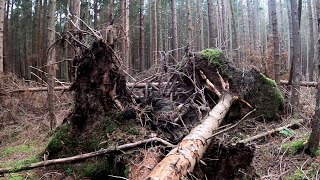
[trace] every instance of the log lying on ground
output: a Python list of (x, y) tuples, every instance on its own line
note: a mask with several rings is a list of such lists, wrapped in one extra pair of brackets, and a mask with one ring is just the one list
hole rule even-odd
[[(300, 86), (315, 87), (317, 86), (317, 82), (311, 82), (305, 81), (301, 81), (300, 84)], [(280, 84), (283, 85), (287, 85), (290, 83), (286, 80), (280, 80)]]
[(148, 178), (154, 180), (177, 179), (186, 176), (188, 172), (192, 172), (194, 168), (196, 163), (202, 158), (207, 148), (211, 141), (212, 132), (219, 127), (220, 124), (227, 113), (232, 104), (232, 103), (238, 98), (229, 94), (224, 94), (221, 98), (218, 104), (210, 111), (208, 116), (204, 119), (202, 123), (194, 128), (177, 146), (177, 147), (170, 151), (166, 157), (155, 167), (149, 175)]
[(237, 143), (247, 143), (251, 141), (259, 139), (268, 135), (270, 135), (276, 133), (285, 129), (301, 123), (305, 120), (302, 119), (300, 119), (295, 122), (290, 123), (284, 126), (269, 130), (266, 132), (250, 137), (242, 140)]
[(151, 138), (132, 143), (121, 145), (116, 147), (112, 147), (105, 149), (101, 149), (97, 151), (70, 157), (57, 159), (48, 160), (35, 163), (34, 163), (20, 167), (6, 168), (0, 168), (0, 175), (2, 175), (6, 173), (11, 173), (23, 171), (37, 168), (47, 166), (61, 164), (70, 163), (76, 161), (78, 161), (90, 158), (103, 155), (109, 153), (117, 151), (122, 151), (127, 149), (132, 148), (145, 144), (153, 142), (159, 142), (166, 146), (170, 147), (174, 146), (173, 145), (167, 142), (162, 139), (155, 137)]
[[(33, 87), (31, 88), (26, 88), (18, 89), (10, 91), (6, 91), (6, 93), (20, 93), (28, 91), (29, 92), (33, 92), (46, 91), (49, 89), (46, 87)], [(131, 83), (127, 83), (126, 86), (132, 88), (145, 88), (147, 84), (148, 83), (137, 83), (139, 84)], [(59, 91), (68, 90), (70, 86), (57, 86), (53, 88), (55, 91)], [(159, 83), (149, 83), (154, 86), (159, 86)], [(167, 82), (163, 82), (162, 85), (165, 85), (166, 83)]]

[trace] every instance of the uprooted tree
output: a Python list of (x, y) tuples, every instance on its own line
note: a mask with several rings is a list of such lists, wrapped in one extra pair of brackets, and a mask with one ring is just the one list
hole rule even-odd
[[(46, 151), (50, 159), (68, 157), (109, 147), (145, 139), (151, 136), (157, 136), (178, 146), (172, 149), (160, 163), (153, 168), (144, 168), (145, 173), (129, 172), (130, 179), (178, 179), (191, 173), (199, 160), (204, 156), (210, 156), (210, 150), (217, 150), (213, 133), (222, 123), (229, 123), (240, 118), (248, 112), (255, 108), (253, 115), (258, 116), (267, 120), (275, 118), (277, 111), (283, 107), (283, 98), (275, 82), (269, 79), (255, 69), (247, 71), (240, 71), (224, 58), (222, 51), (209, 49), (198, 53), (187, 52), (185, 57), (178, 65), (168, 66), (166, 56), (161, 60), (163, 68), (153, 68), (156, 73), (152, 72), (137, 83), (144, 82), (146, 86), (144, 90), (135, 90), (127, 87), (125, 73), (121, 68), (121, 61), (117, 56), (112, 48), (102, 40), (97, 40), (79, 56), (75, 57), (77, 64), (77, 70), (76, 79), (68, 90), (74, 92), (74, 106), (73, 110), (56, 131), (48, 145)], [(224, 143), (225, 153), (221, 153), (215, 165), (210, 164), (215, 168), (211, 173), (212, 177), (223, 177), (228, 178), (239, 176), (237, 173), (239, 168), (250, 170), (250, 166), (253, 156), (254, 149), (249, 146), (239, 145), (233, 146)], [(137, 151), (132, 151), (124, 154), (116, 153), (93, 160), (86, 160), (85, 165), (95, 166), (97, 171), (84, 175), (96, 178), (103, 177), (109, 174), (125, 176), (130, 164), (131, 159)], [(219, 166), (219, 162), (225, 165)], [(79, 169), (85, 168), (79, 165)], [(154, 82), (158, 82), (156, 87)]]

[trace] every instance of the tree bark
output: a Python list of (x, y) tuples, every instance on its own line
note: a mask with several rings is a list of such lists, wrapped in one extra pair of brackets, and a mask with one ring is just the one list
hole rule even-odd
[(178, 61), (178, 34), (177, 19), (176, 6), (176, 2), (175, 0), (171, 0), (171, 4), (172, 18), (172, 48), (173, 52), (172, 53), (174, 63), (176, 61)]
[(152, 12), (152, 65), (158, 64), (157, 63), (157, 59), (158, 55), (157, 57), (158, 52), (157, 51), (158, 47), (157, 46), (158, 44), (157, 39), (158, 35), (157, 28), (158, 30), (157, 23), (158, 25), (157, 20), (157, 0), (152, 0), (152, 9), (153, 7)]
[(193, 29), (192, 22), (191, 9), (190, 0), (187, 0), (187, 5), (186, 10), (187, 8), (188, 25), (188, 39), (187, 41), (190, 48), (191, 49), (193, 49)]
[(54, 112), (54, 105), (53, 101), (54, 95), (54, 87), (55, 83), (54, 78), (56, 74), (56, 67), (55, 69), (56, 63), (55, 65), (56, 59), (56, 55), (54, 43), (55, 43), (55, 18), (56, 4), (56, 0), (50, 0), (49, 4), (48, 19), (48, 33), (49, 47), (51, 47), (51, 49), (49, 49), (47, 66), (48, 70), (48, 97), (47, 95), (48, 101), (48, 107), (50, 123), (50, 128), (51, 130), (55, 128), (56, 124), (56, 118)]
[(112, 147), (105, 149), (101, 149), (97, 151), (84, 154), (82, 154), (75, 156), (58, 159), (47, 160), (45, 161), (35, 163), (17, 168), (0, 168), (0, 175), (2, 175), (6, 173), (18, 172), (26, 170), (34, 169), (40, 167), (48, 166), (53, 165), (70, 163), (71, 162), (78, 161), (86, 159), (103, 155), (108, 153), (115, 152), (123, 150), (132, 148), (145, 144), (153, 142), (159, 142), (168, 147), (173, 146), (173, 145), (162, 139), (156, 137), (152, 137), (154, 138), (151, 138), (132, 143), (121, 145), (116, 147)]
[(208, 12), (208, 21), (209, 25), (208, 23), (209, 33), (209, 48), (216, 48), (216, 42), (214, 30), (214, 22), (215, 24), (214, 20), (213, 7), (213, 0), (207, 0)]
[[(3, 63), (4, 63), (3, 48), (4, 48), (3, 43), (4, 22), (5, 8), (5, 0), (0, 0), (0, 80), (1, 79), (2, 79), (1, 75), (2, 76), (4, 72), (4, 68)], [(2, 83), (0, 83), (0, 87), (2, 87)]]
[(307, 72), (308, 74), (308, 79), (309, 81), (313, 81), (313, 75), (315, 68), (316, 65), (314, 61), (314, 39), (313, 22), (313, 13), (312, 9), (311, 0), (308, 0), (308, 5), (309, 23), (309, 51), (308, 62), (308, 66), (309, 72)]
[(140, 0), (139, 19), (139, 46), (138, 50), (139, 56), (138, 66), (139, 72), (141, 72), (145, 69), (144, 66), (145, 62), (144, 51), (144, 13), (143, 15), (144, 9), (144, 0)]
[(203, 22), (204, 24), (203, 19), (202, 4), (202, 0), (197, 0), (197, 11), (198, 15), (199, 31), (199, 44), (200, 42), (198, 50), (200, 51), (204, 49), (204, 30), (203, 25), (204, 27)]
[(274, 66), (275, 70), (274, 72), (275, 80), (278, 85), (280, 85), (280, 63), (279, 54), (280, 48), (279, 43), (278, 26), (277, 18), (276, 5), (276, 1), (274, 0), (270, 0), (268, 1), (269, 13), (271, 17), (272, 25), (273, 38), (274, 50)]
[[(299, 107), (299, 96), (300, 88), (299, 83), (301, 80), (301, 69), (300, 62), (301, 64), (300, 53), (301, 48), (300, 39), (300, 32), (298, 16), (298, 10), (296, 0), (290, 0), (291, 4), (291, 8), (292, 16), (291, 14), (292, 19), (293, 41), (293, 50), (292, 69), (292, 90), (291, 103), (295, 109), (296, 108)], [(291, 112), (294, 113), (294, 111)]]
[(177, 146), (177, 147), (170, 151), (166, 156), (151, 172), (147, 177), (152, 180), (178, 179), (182, 178), (187, 175), (188, 172), (192, 172), (196, 164), (203, 156), (210, 143), (213, 130), (217, 129), (228, 111), (233, 102), (236, 98), (229, 94), (224, 94), (216, 106), (210, 111), (208, 116), (204, 118), (203, 122), (194, 128)]
[(315, 156), (315, 154), (319, 146), (320, 136), (320, 63), (320, 24), (319, 20), (320, 16), (320, 1), (317, 1), (317, 8), (318, 28), (318, 47), (317, 51), (318, 55), (318, 83), (317, 88), (316, 101), (315, 114), (312, 120), (312, 124), (311, 122), (312, 128), (312, 132), (311, 132), (309, 140), (307, 150), (306, 148), (306, 152), (312, 156)]

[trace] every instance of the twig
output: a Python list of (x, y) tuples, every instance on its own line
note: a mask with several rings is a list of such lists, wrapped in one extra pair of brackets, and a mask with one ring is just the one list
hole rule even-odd
[(21, 171), (28, 170), (51, 165), (68, 163), (72, 162), (86, 159), (106, 154), (112, 152), (121, 151), (127, 149), (136, 147), (140, 145), (149, 143), (154, 142), (158, 142), (168, 147), (175, 147), (172, 144), (162, 139), (157, 137), (152, 137), (154, 138), (151, 138), (132, 143), (130, 143), (114, 147), (110, 147), (106, 149), (101, 149), (97, 151), (70, 157), (58, 159), (55, 159), (34, 163), (20, 167), (16, 168), (1, 168), (0, 171), (0, 175), (2, 175), (6, 173), (20, 172)]
[(236, 123), (235, 124), (220, 131), (216, 133), (215, 132), (212, 136), (208, 137), (211, 138), (218, 135), (231, 129), (235, 127), (252, 113), (256, 111), (256, 109), (254, 109), (248, 113), (243, 117)]
[(247, 138), (240, 141), (237, 143), (247, 143), (254, 140), (261, 138), (265, 136), (273, 134), (282, 130), (301, 123), (305, 120), (301, 119), (300, 119), (295, 122), (291, 123), (281, 127), (273, 129), (263, 133)]
[(199, 70), (201, 76), (203, 80), (205, 80), (206, 85), (210, 91), (211, 91), (217, 95), (219, 97), (223, 96), (222, 95), (217, 89), (212, 82), (208, 79), (204, 73), (200, 70), (200, 72)]

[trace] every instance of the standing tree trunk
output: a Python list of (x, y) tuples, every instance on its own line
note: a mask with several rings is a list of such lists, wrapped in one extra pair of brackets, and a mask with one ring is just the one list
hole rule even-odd
[(308, 66), (309, 72), (307, 72), (309, 78), (308, 79), (309, 81), (313, 81), (313, 74), (315, 69), (314, 56), (314, 39), (313, 22), (313, 13), (311, 4), (311, 0), (308, 0), (308, 4), (309, 22), (309, 51), (308, 62)]
[(174, 61), (178, 61), (178, 42), (177, 21), (176, 5), (176, 1), (175, 0), (171, 0), (171, 4), (172, 18), (172, 50), (173, 50), (172, 54)]
[(95, 29), (97, 28), (97, 24), (98, 10), (97, 0), (93, 0), (93, 7), (94, 19), (93, 17), (94, 20), (93, 25)]
[(291, 5), (291, 1), (287, 1), (287, 5), (288, 19), (288, 50), (288, 60), (287, 67), (290, 68), (289, 79), (289, 84), (292, 84), (292, 75), (293, 69), (292, 65), (293, 53), (293, 35), (292, 24), (292, 20), (291, 13), (292, 15)]
[(163, 30), (164, 28), (162, 18), (162, 1), (160, 1), (162, 0), (158, 1), (158, 24), (160, 25), (159, 32), (159, 39), (158, 37), (159, 45), (158, 50), (159, 52), (163, 51), (164, 47), (163, 46)]
[(213, 0), (207, 0), (208, 10), (208, 21), (209, 25), (208, 23), (209, 33), (209, 48), (216, 48), (216, 42), (214, 30), (215, 30), (214, 27), (214, 22), (215, 24), (214, 20), (213, 5)]
[(153, 0), (152, 3), (152, 9), (153, 7), (152, 12), (152, 65), (153, 65), (157, 64), (157, 56), (158, 52), (157, 51), (158, 47), (157, 46), (158, 44), (157, 39), (158, 35), (157, 30), (158, 29), (157, 26), (158, 22), (157, 24), (157, 0)]
[(54, 92), (54, 83), (55, 83), (54, 79), (56, 72), (56, 63), (55, 65), (56, 59), (55, 61), (56, 56), (54, 42), (55, 44), (55, 18), (56, 4), (56, 0), (50, 0), (49, 4), (48, 19), (48, 35), (49, 47), (52, 48), (48, 50), (48, 59), (47, 63), (48, 79), (48, 105), (50, 124), (50, 128), (51, 130), (55, 128), (56, 123), (56, 119), (54, 113), (54, 106), (53, 102)]
[[(70, 10), (71, 16), (70, 20), (73, 23), (69, 22), (69, 31), (73, 34), (75, 33), (76, 29), (80, 28), (80, 23), (77, 17), (79, 18), (80, 16), (80, 12), (81, 0), (69, 0), (70, 2)], [(71, 83), (75, 78), (75, 72), (76, 72), (74, 64), (73, 63), (69, 63), (69, 76)], [(79, 53), (79, 51), (77, 48), (76, 50), (70, 46), (69, 45), (68, 52), (68, 58), (72, 59), (73, 57)]]
[(125, 0), (125, 27), (124, 25), (125, 29), (125, 62), (127, 71), (129, 71), (131, 63), (130, 62), (130, 55), (129, 57), (130, 51), (130, 42), (129, 33), (130, 27), (129, 20), (130, 14), (129, 10), (130, 4), (130, 0)]
[(4, 68), (3, 63), (4, 63), (3, 50), (4, 46), (3, 48), (3, 36), (4, 22), (5, 6), (5, 0), (0, 0), (0, 77), (1, 83), (0, 81), (0, 86), (1, 88), (3, 84), (2, 80), (2, 76), (4, 72)]
[(186, 6), (187, 10), (188, 24), (188, 39), (187, 41), (190, 48), (191, 49), (193, 49), (193, 29), (192, 22), (191, 9), (190, 0), (187, 0), (187, 8)]
[(197, 0), (197, 6), (198, 18), (199, 28), (198, 26), (199, 30), (199, 37), (200, 35), (199, 40), (200, 38), (199, 44), (200, 42), (198, 50), (203, 50), (204, 48), (204, 30), (203, 25), (204, 27), (203, 22), (204, 24), (203, 19), (202, 4), (202, 0)]
[[(236, 50), (238, 46), (237, 33), (238, 32), (236, 28), (236, 23), (234, 13), (234, 7), (233, 3), (235, 3), (231, 0), (229, 0), (230, 7), (231, 19), (231, 30), (232, 48), (231, 46), (232, 51), (232, 55), (231, 57), (232, 59), (235, 58), (235, 63), (238, 68), (240, 64), (239, 63), (238, 50)], [(234, 52), (235, 51), (237, 52)]]
[(139, 46), (138, 50), (139, 56), (138, 66), (139, 72), (142, 72), (144, 69), (144, 59), (145, 61), (144, 54), (144, 13), (143, 15), (144, 9), (144, 0), (140, 0), (139, 19)]
[(277, 19), (276, 6), (276, 1), (274, 0), (270, 0), (268, 1), (269, 13), (271, 18), (272, 24), (273, 39), (274, 49), (274, 64), (275, 72), (274, 70), (275, 80), (278, 85), (280, 85), (280, 69), (279, 48), (279, 44), (278, 27)]
[(299, 106), (299, 95), (300, 89), (299, 82), (301, 81), (301, 77), (300, 54), (301, 47), (300, 40), (300, 32), (298, 16), (298, 11), (297, 4), (296, 0), (290, 0), (291, 4), (291, 9), (292, 15), (291, 13), (292, 20), (293, 40), (293, 50), (292, 69), (292, 90), (291, 103), (295, 109)]
[[(315, 156), (315, 154), (319, 146), (320, 136), (320, 63), (320, 23), (318, 20), (318, 47), (317, 51), (318, 57), (318, 81), (317, 88), (316, 101), (315, 114), (312, 120), (312, 132), (311, 132), (309, 140), (307, 150), (306, 148), (306, 152), (312, 156)], [(317, 17), (319, 21), (320, 15), (320, 1), (317, 1)]]

